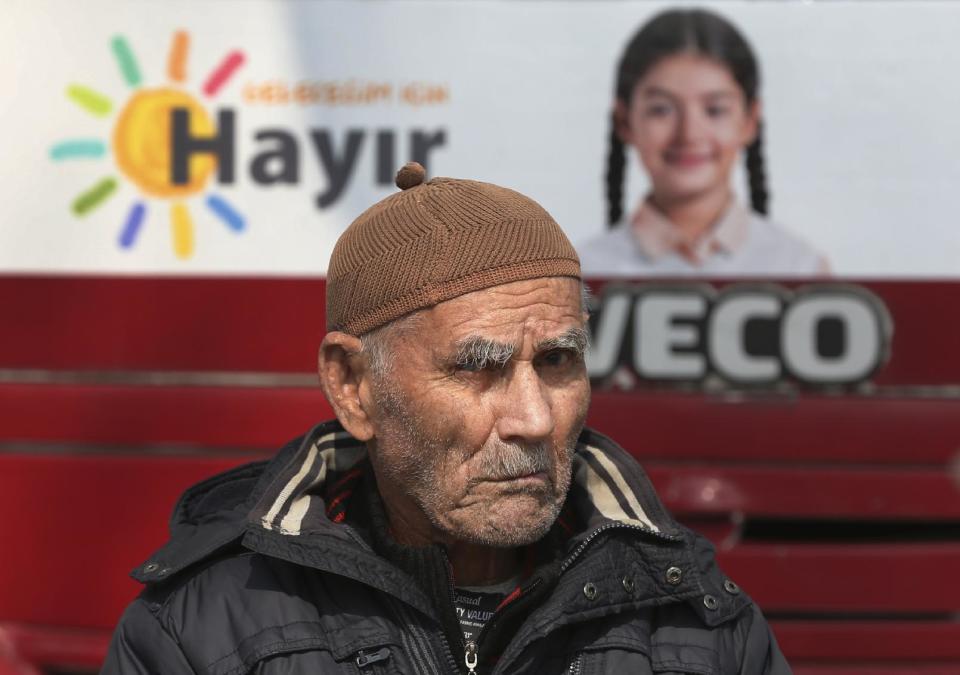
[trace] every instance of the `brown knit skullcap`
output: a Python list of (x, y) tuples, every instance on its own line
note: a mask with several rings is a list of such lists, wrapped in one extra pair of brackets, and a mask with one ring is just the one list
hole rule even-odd
[(554, 276), (581, 277), (578, 255), (559, 226), (538, 203), (514, 191), (484, 182), (437, 177), (425, 182), (424, 167), (411, 161), (398, 172), (396, 182), (402, 191), (383, 199), (362, 213), (343, 233), (334, 248), (327, 273), (327, 328), (360, 335), (416, 310), (428, 307), (470, 292), (515, 281)]

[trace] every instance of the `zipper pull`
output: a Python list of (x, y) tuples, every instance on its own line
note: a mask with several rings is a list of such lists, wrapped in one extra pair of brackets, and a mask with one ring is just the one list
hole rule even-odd
[(465, 663), (468, 669), (468, 674), (475, 675), (478, 658), (478, 649), (477, 644), (473, 641), (467, 641), (465, 647)]
[(389, 648), (384, 647), (379, 650), (370, 654), (364, 654), (362, 650), (359, 653), (355, 660), (357, 667), (361, 669), (365, 668), (372, 664), (389, 659), (390, 655)]

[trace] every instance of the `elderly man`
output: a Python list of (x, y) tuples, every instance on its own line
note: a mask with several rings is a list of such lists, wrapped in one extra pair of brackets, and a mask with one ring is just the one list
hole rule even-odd
[(584, 364), (586, 315), (577, 256), (559, 227), (541, 206), (514, 191), (481, 182), (438, 178), (425, 182), (422, 166), (406, 165), (396, 180), (402, 191), (369, 208), (342, 235), (330, 259), (327, 286), (328, 332), (319, 350), (320, 383), (337, 416), (286, 447), (270, 462), (244, 466), (191, 488), (178, 503), (172, 540), (134, 574), (148, 586), (127, 611), (116, 631), (104, 672), (213, 675), (319, 673), (489, 674), (630, 673), (789, 673), (760, 612), (740, 589), (716, 569), (710, 545), (670, 519), (639, 466), (612, 441), (583, 427), (591, 394)]

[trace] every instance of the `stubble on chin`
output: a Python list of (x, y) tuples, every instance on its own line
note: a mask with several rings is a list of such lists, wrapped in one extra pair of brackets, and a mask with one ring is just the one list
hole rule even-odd
[(506, 488), (499, 494), (490, 494), (486, 499), (477, 501), (472, 508), (453, 511), (450, 516), (461, 539), (472, 543), (496, 547), (513, 547), (529, 545), (541, 539), (550, 529), (561, 511), (569, 487), (571, 473), (569, 460), (561, 459), (557, 466), (550, 472), (548, 480), (540, 486), (525, 488)]

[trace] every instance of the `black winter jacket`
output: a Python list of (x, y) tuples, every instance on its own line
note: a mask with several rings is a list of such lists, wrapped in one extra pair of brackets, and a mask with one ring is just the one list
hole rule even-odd
[(444, 675), (468, 672), (468, 661), (478, 674), (666, 674), (671, 673), (777, 675), (790, 672), (758, 608), (715, 567), (712, 545), (670, 519), (638, 464), (610, 440), (590, 430), (583, 431), (574, 460), (574, 478), (564, 512), (550, 537), (555, 544), (539, 547), (539, 566), (507, 605), (503, 604), (478, 637), (479, 653), (450, 625), (452, 580), (442, 549), (410, 558), (384, 547), (373, 514), (353, 492), (368, 468), (363, 446), (330, 421), (285, 447), (273, 460), (239, 467), (194, 486), (182, 496), (173, 515), (171, 540), (133, 574), (147, 589), (129, 606), (116, 629), (103, 674), (209, 675), (376, 674)]

